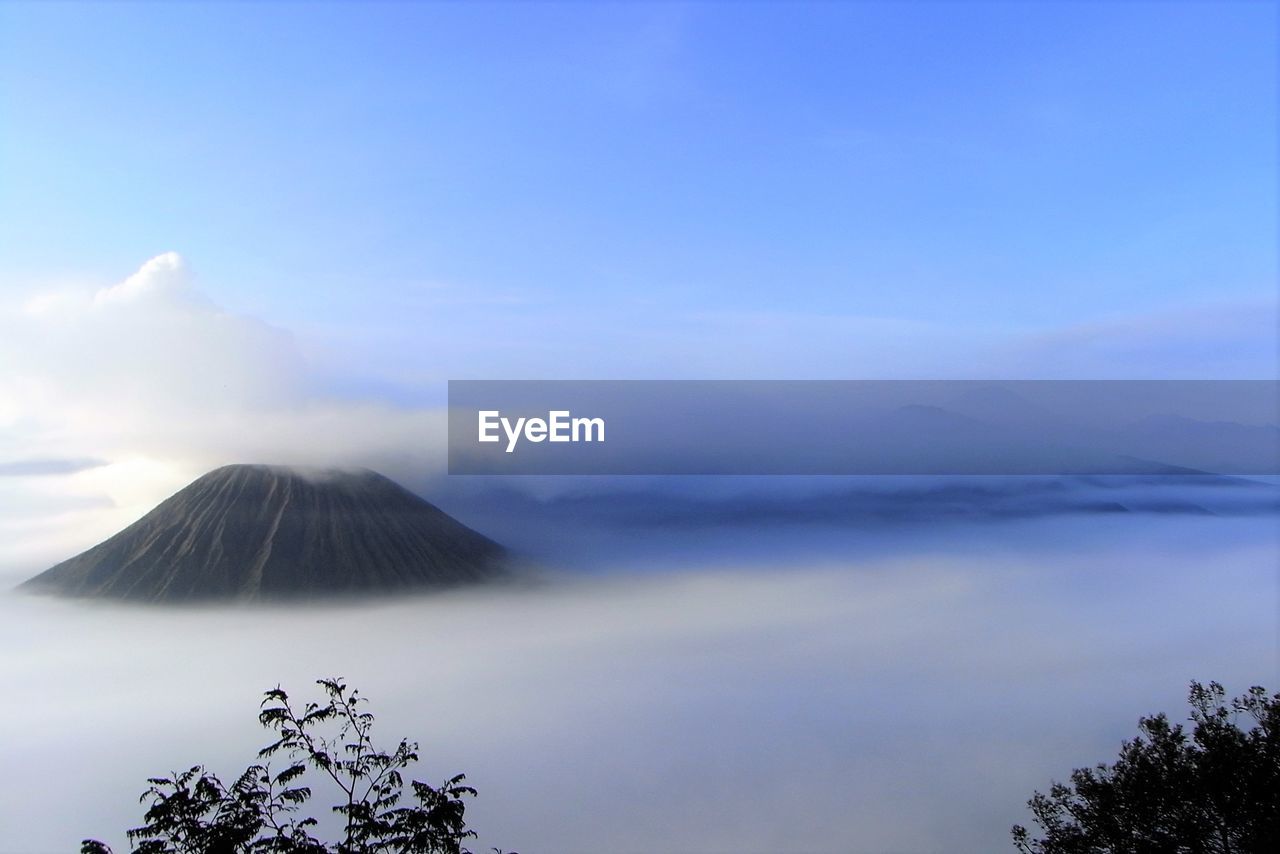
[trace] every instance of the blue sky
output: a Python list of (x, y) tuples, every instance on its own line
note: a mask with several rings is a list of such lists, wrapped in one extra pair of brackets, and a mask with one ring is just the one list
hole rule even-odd
[[(685, 338), (777, 337), (775, 350), (821, 338), (813, 357), (792, 360), (787, 375), (828, 374), (845, 338), (871, 339), (837, 375), (875, 375), (875, 341), (915, 336), (943, 353), (950, 335), (1034, 334), (1163, 313), (1273, 303), (1277, 270), (1276, 5), (1267, 3), (900, 3), (748, 4), (14, 4), (0, 5), (0, 176), (0, 279), (13, 291), (73, 280), (115, 283), (161, 252), (179, 251), (217, 304), (291, 330), (331, 359), (406, 376), (518, 374), (533, 350), (554, 353), (567, 337), (599, 335), (595, 344), (533, 363), (540, 375), (571, 376), (584, 360), (612, 375), (733, 372), (749, 347), (726, 343), (700, 361)], [(476, 339), (496, 341), (484, 358)]]

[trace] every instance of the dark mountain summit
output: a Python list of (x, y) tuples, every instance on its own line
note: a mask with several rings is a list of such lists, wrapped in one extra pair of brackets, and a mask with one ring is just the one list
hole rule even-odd
[(290, 468), (259, 465), (231, 465), (202, 476), (113, 537), (27, 581), (23, 588), (66, 595), (169, 602), (220, 599), (274, 599), (375, 593), (451, 586), (487, 580), (501, 575), (502, 548), (384, 476), (368, 470), (301, 472)]

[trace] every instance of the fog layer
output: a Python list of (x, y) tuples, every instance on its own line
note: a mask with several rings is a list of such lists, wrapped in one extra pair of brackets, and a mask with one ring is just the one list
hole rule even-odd
[(280, 683), (298, 697), (311, 697), (314, 677), (340, 674), (369, 695), (383, 739), (417, 738), (424, 748), (417, 776), (434, 782), (461, 770), (481, 792), (468, 814), (481, 834), (476, 851), (493, 845), (525, 852), (974, 852), (1006, 849), (1009, 824), (1028, 820), (1024, 799), (1074, 767), (1111, 758), (1140, 715), (1162, 709), (1181, 715), (1188, 679), (1220, 679), (1234, 692), (1258, 682), (1277, 687), (1276, 519), (1131, 517), (1013, 522), (986, 537), (992, 549), (902, 531), (897, 550), (751, 563), (710, 559), (661, 574), (551, 578), (540, 588), (490, 590), (359, 606), (313, 609), (167, 610), (6, 595), (0, 602), (0, 679), (6, 687), (5, 736), (0, 742), (0, 851), (72, 851), (85, 836), (104, 838), (123, 850), (123, 829), (137, 824), (145, 777), (202, 762), (227, 777), (242, 769), (266, 740), (254, 717), (261, 691)]

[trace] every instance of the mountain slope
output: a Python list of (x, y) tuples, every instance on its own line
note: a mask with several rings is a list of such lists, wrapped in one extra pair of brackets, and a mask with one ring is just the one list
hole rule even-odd
[(303, 473), (285, 467), (232, 464), (202, 476), (113, 537), (27, 581), (23, 588), (73, 595), (151, 601), (186, 601), (216, 599), (270, 599), (381, 592), (449, 586), (486, 580), (501, 574), (502, 548), (384, 476), (368, 470)]

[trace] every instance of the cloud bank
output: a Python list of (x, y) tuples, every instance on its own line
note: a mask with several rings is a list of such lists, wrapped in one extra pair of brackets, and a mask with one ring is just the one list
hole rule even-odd
[(197, 289), (190, 269), (176, 252), (152, 258), (119, 284), (97, 290), (68, 288), (0, 306), (0, 441), (0, 502), (14, 546), (0, 554), (0, 565), (57, 555), (60, 530), (79, 548), (117, 529), (202, 472), (227, 462), (259, 461), (322, 466), (332, 464), (425, 467), (434, 442), (441, 442), (441, 418), (437, 413), (328, 394), (291, 333), (251, 317), (226, 311)]
[(681, 572), (429, 597), (358, 609), (155, 609), (0, 596), (0, 678), (9, 690), (8, 725), (24, 737), (0, 741), (0, 766), (21, 771), (0, 779), (0, 852), (64, 851), (90, 833), (115, 844), (140, 815), (137, 797), (148, 775), (204, 761), (225, 777), (242, 769), (266, 740), (254, 717), (262, 691), (281, 683), (298, 698), (311, 698), (310, 679), (340, 673), (371, 698), (382, 738), (416, 737), (423, 744), (420, 776), (433, 781), (462, 770), (481, 792), (467, 816), (481, 833), (474, 850), (497, 846), (535, 854), (675, 852), (984, 852), (1008, 850), (1008, 825), (1028, 821), (1025, 799), (1078, 766), (1112, 758), (1141, 715), (1163, 709), (1180, 717), (1188, 679), (1219, 679), (1234, 691), (1275, 681), (1274, 521), (1147, 519), (1099, 535), (1097, 523), (1055, 523), (1021, 545), (1008, 538), (963, 552), (921, 539), (896, 556), (775, 563), (759, 570), (686, 563)]

